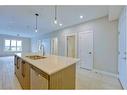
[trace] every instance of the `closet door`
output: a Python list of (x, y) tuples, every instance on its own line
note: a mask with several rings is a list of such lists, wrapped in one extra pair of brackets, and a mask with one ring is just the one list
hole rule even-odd
[(119, 74), (119, 78), (124, 89), (127, 89), (127, 71), (126, 56), (126, 9), (124, 9), (120, 17), (119, 22), (119, 61), (118, 68)]
[(79, 52), (80, 64), (81, 68), (86, 68), (84, 69), (92, 70), (93, 68), (93, 31), (85, 31), (83, 32), (79, 32), (79, 45), (78, 49), (79, 47)]

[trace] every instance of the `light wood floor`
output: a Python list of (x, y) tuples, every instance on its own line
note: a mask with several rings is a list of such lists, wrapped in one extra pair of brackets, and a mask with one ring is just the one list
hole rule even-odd
[(21, 87), (14, 73), (14, 62), (13, 57), (0, 57), (0, 89), (21, 89)]
[[(122, 88), (118, 80), (119, 79), (117, 79), (113, 77), (100, 74), (97, 74), (80, 68), (77, 68), (76, 73), (76, 89), (122, 89)], [(22, 89), (14, 73), (14, 62), (13, 57), (0, 57), (0, 89)]]
[(95, 73), (84, 69), (78, 68), (77, 69), (76, 77), (77, 75), (76, 80), (76, 89), (107, 89), (107, 90), (109, 89), (114, 90), (118, 90), (116, 89), (121, 90), (122, 88), (122, 87), (119, 81), (116, 77), (113, 77), (108, 75), (104, 75), (99, 73)]

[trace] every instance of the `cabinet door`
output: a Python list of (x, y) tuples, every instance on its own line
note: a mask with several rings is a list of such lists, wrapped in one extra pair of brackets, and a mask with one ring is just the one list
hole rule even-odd
[(17, 56), (14, 56), (14, 61), (15, 71), (15, 75), (17, 72)]
[(24, 61), (20, 58), (16, 56), (15, 57), (15, 73), (17, 77), (19, 82), (23, 89), (30, 89), (30, 68), (29, 64)]
[(48, 89), (48, 81), (45, 77), (41, 76), (43, 75), (39, 73), (36, 69), (32, 68), (31, 69), (31, 89)]
[(20, 83), (21, 79), (21, 68), (22, 60), (21, 59), (17, 57), (16, 70), (16, 75)]
[(21, 77), (22, 81), (22, 85), (23, 89), (30, 89), (30, 68), (29, 64), (24, 61), (22, 61), (21, 68), (21, 75), (22, 79)]
[(18, 78), (18, 74), (19, 64), (18, 63), (19, 61), (17, 56), (15, 56), (15, 73)]

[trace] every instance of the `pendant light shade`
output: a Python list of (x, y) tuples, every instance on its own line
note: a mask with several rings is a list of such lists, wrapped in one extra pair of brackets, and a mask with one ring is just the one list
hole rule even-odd
[(55, 18), (54, 23), (55, 24), (57, 24), (57, 20)]
[(36, 17), (36, 21), (35, 32), (38, 32), (38, 21), (37, 23), (39, 14), (36, 13), (35, 15)]
[(36, 30), (35, 28), (35, 32), (38, 32), (37, 28)]

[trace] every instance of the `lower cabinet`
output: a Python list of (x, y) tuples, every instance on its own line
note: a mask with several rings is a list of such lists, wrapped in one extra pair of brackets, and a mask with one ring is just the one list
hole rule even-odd
[(33, 67), (32, 66), (30, 72), (31, 70), (31, 79), (30, 83), (31, 89), (48, 89), (48, 76), (47, 76), (39, 71), (39, 70)]
[(22, 83), (21, 68), (22, 62), (22, 61), (19, 57), (15, 56), (15, 73), (20, 83), (21, 85)]
[(23, 61), (22, 62), (21, 69), (21, 73), (22, 79), (21, 77), (22, 81), (22, 85), (23, 89), (30, 89), (30, 66), (27, 62)]
[(15, 57), (15, 73), (23, 89), (30, 89), (30, 68), (29, 64), (25, 62), (25, 61), (20, 58), (16, 56)]
[(21, 58), (17, 56), (15, 56), (15, 73), (23, 89), (75, 89), (75, 64), (72, 65), (57, 72), (50, 75), (49, 75), (36, 67), (32, 65), (31, 65), (25, 61)]
[(37, 68), (33, 66), (31, 66), (30, 73), (30, 89), (50, 89), (52, 90), (57, 89), (55, 90), (62, 89), (60, 90), (65, 89), (67, 89), (65, 90), (70, 89), (75, 89), (75, 76), (76, 78), (75, 73), (75, 65), (76, 64), (72, 65), (64, 69), (53, 74), (49, 75)]

